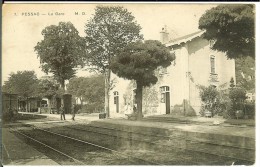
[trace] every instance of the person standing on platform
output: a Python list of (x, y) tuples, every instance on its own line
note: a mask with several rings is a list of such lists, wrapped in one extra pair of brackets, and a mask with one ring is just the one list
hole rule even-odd
[(71, 109), (72, 115), (72, 120), (75, 121), (76, 107), (74, 103), (72, 106), (72, 111)]
[[(61, 120), (63, 120), (64, 119), (65, 121), (65, 113), (63, 103), (60, 108)], [(63, 119), (62, 118), (63, 116)]]

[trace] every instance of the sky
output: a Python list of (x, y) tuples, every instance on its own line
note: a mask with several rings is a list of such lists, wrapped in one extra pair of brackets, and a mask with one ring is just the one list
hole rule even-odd
[[(4, 4), (2, 18), (2, 38), (3, 42), (2, 49), (2, 84), (7, 81), (10, 73), (25, 70), (34, 70), (38, 78), (39, 78), (45, 75), (41, 70), (40, 65), (40, 61), (34, 51), (34, 46), (43, 39), (41, 32), (44, 28), (50, 25), (58, 25), (59, 21), (71, 22), (79, 32), (79, 36), (85, 37), (84, 27), (88, 20), (93, 16), (95, 8), (97, 4)], [(201, 15), (207, 10), (218, 5), (214, 4), (178, 4), (174, 3), (168, 4), (133, 4), (119, 4), (130, 11), (142, 28), (141, 32), (144, 36), (145, 41), (146, 39), (160, 40), (160, 30), (166, 25), (168, 30), (173, 38), (183, 36), (198, 31), (198, 22)], [(77, 76), (85, 76), (89, 75), (89, 72), (80, 70), (77, 74)], [(104, 4), (107, 5), (116, 5), (114, 4)], [(78, 11), (78, 15), (74, 14)], [(34, 16), (30, 16), (32, 12)]]

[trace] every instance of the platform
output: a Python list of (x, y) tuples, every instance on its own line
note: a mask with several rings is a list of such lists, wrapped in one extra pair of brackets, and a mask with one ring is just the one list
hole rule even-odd
[(22, 141), (13, 134), (6, 128), (2, 128), (2, 135), (4, 136), (2, 139), (2, 143), (3, 161), (3, 165), (16, 165), (14, 166), (21, 165), (40, 165), (38, 164), (45, 165), (59, 165), (59, 164), (49, 158), (45, 155)]

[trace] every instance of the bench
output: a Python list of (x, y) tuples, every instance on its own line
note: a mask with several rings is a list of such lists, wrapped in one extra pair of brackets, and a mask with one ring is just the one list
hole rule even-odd
[(212, 117), (212, 113), (210, 111), (206, 111), (205, 113), (205, 117), (211, 118)]

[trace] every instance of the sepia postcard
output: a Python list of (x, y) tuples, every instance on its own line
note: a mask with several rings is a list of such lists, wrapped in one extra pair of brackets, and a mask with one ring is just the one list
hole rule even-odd
[(1, 127), (1, 162), (3, 166), (39, 165), (50, 166), (86, 165), (159, 165), (184, 166), (188, 165), (205, 166), (256, 165), (256, 87), (256, 46), (256, 3), (121, 3), (93, 3), (8, 3), (2, 5), (2, 44)]

